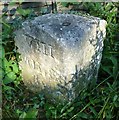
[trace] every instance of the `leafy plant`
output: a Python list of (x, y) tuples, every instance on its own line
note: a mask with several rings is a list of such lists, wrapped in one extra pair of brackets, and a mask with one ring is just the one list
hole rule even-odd
[[(94, 119), (99, 119), (103, 120), (104, 119), (108, 120), (109, 119), (113, 119), (118, 120), (119, 118), (119, 61), (119, 43), (117, 35), (119, 31), (118, 31), (117, 12), (118, 3), (81, 3), (87, 9), (89, 14), (95, 16), (99, 17), (106, 20), (108, 24), (107, 27), (107, 34), (106, 38), (104, 42), (105, 44), (103, 53), (103, 57), (98, 77), (98, 83), (95, 85), (90, 85), (86, 88), (81, 91), (78, 96), (75, 100), (71, 102), (55, 104), (50, 104), (48, 100), (46, 100), (44, 96), (40, 94), (40, 95), (33, 93), (26, 88), (22, 81), (21, 72), (18, 65), (20, 58), (19, 59), (20, 54), (16, 52), (16, 47), (14, 44), (14, 35), (13, 33), (16, 28), (20, 27), (19, 25), (23, 20), (31, 18), (32, 14), (35, 14), (30, 10), (24, 10), (20, 8), (16, 11), (23, 16), (16, 19), (11, 25), (1, 20), (1, 22), (3, 25), (2, 37), (2, 41), (0, 44), (0, 54), (1, 58), (0, 59), (2, 63), (0, 67), (0, 71), (2, 74), (2, 82), (3, 92), (2, 90), (3, 98), (3, 118), (8, 118), (27, 119), (31, 118), (32, 119), (39, 119), (42, 115), (42, 119), (55, 120), (71, 120)], [(80, 11), (69, 11), (74, 14), (80, 15)], [(67, 6), (67, 3), (63, 3), (64, 6)], [(72, 3), (75, 5), (80, 3)]]

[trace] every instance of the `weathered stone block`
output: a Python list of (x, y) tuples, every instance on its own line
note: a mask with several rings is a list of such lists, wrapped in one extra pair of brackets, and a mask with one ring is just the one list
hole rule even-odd
[(37, 17), (33, 20), (29, 21), (24, 21), (22, 29), (17, 30), (15, 40), (17, 47), (18, 45), (18, 50), (21, 54), (22, 62), (21, 60), (20, 65), (22, 72), (24, 82), (31, 90), (44, 93), (49, 99), (54, 100), (58, 99), (61, 100), (70, 100), (74, 99), (79, 91), (83, 88), (88, 85), (91, 80), (96, 79), (101, 58), (102, 54), (103, 46), (103, 39), (105, 36), (105, 31), (106, 21), (100, 19), (95, 17), (85, 17), (69, 14), (49, 14)]

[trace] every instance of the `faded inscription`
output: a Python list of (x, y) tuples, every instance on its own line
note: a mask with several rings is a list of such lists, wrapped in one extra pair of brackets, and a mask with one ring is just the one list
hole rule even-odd
[(23, 61), (28, 65), (29, 65), (30, 68), (33, 69), (39, 70), (41, 73), (41, 67), (40, 69), (41, 64), (39, 62), (32, 59), (30, 59), (30, 55), (29, 57), (24, 57)]
[(29, 37), (28, 39), (30, 40), (29, 43), (30, 48), (35, 52), (39, 52), (49, 56), (54, 57), (53, 54), (53, 47), (51, 45), (44, 42), (39, 41), (38, 39), (34, 39)]
[[(49, 15), (40, 16), (30, 21), (25, 21), (23, 24), (23, 29), (16, 31), (16, 35), (15, 42), (18, 48), (18, 52), (21, 53), (21, 58), (23, 59), (20, 63), (23, 76), (23, 80), (26, 85), (28, 84), (28, 87), (36, 91), (44, 93), (49, 100), (55, 101), (59, 100), (64, 101), (64, 99), (71, 100), (75, 99), (75, 98), (84, 87), (91, 81), (97, 77), (97, 74), (100, 63), (102, 51), (103, 43), (104, 34), (105, 30), (106, 22), (99, 19), (100, 18), (95, 18), (91, 17), (91, 18), (73, 15), (65, 14), (47, 14)], [(67, 19), (71, 24), (65, 26), (64, 24)]]

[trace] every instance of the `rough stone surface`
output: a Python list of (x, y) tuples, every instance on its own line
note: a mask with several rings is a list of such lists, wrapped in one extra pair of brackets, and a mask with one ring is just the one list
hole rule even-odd
[(17, 47), (18, 45), (18, 50), (21, 54), (22, 61), (20, 62), (20, 66), (22, 71), (23, 79), (24, 83), (32, 90), (38, 92), (44, 93), (47, 97), (53, 101), (58, 100), (73, 100), (78, 94), (81, 89), (88, 85), (89, 82), (97, 77), (99, 67), (102, 54), (103, 46), (103, 38), (105, 37), (106, 29), (105, 31), (106, 21), (100, 19), (95, 17), (84, 17), (71, 14), (49, 14), (37, 17), (33, 20), (29, 21), (24, 21), (22, 29), (17, 30), (15, 40)]

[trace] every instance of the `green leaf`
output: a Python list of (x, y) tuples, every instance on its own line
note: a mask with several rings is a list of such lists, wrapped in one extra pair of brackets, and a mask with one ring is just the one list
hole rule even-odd
[(0, 45), (0, 59), (3, 59), (5, 56), (5, 52), (4, 48)]
[(90, 109), (92, 113), (96, 116), (97, 116), (97, 113), (95, 109), (93, 108), (95, 107), (89, 106)]
[(31, 12), (31, 10), (29, 9), (25, 10), (21, 8), (18, 8), (17, 11), (20, 15), (24, 16), (24, 17), (30, 14)]
[(89, 99), (92, 105), (96, 104), (95, 103), (94, 100), (90, 95)]
[(33, 108), (29, 110), (26, 114), (24, 118), (36, 118), (38, 111), (37, 109)]
[(13, 69), (14, 74), (15, 73), (19, 73), (17, 72), (19, 71), (17, 63), (11, 60), (10, 62), (9, 60), (9, 67), (10, 65)]
[(3, 60), (3, 67), (6, 73), (7, 72), (11, 72), (11, 69), (9, 67), (9, 63), (7, 59), (5, 57)]
[(102, 69), (110, 75), (113, 76), (113, 74), (110, 69), (110, 66), (101, 66)]
[(113, 103), (114, 102), (118, 99), (119, 96), (117, 95), (115, 95), (113, 99)]
[(111, 3), (106, 3), (108, 4), (104, 6), (105, 8), (106, 13), (107, 12), (111, 9), (113, 4)]
[[(33, 108), (31, 109), (27, 112), (23, 112), (20, 116), (19, 119), (35, 119), (37, 115), (38, 111), (39, 110)], [(22, 112), (20, 111), (19, 111), (20, 113)]]
[(24, 112), (19, 116), (19, 120), (20, 120), (24, 118), (25, 118), (26, 114), (26, 112)]
[(116, 57), (112, 56), (110, 58), (111, 62), (112, 60), (113, 66), (113, 76), (116, 80), (116, 78), (118, 71), (118, 62)]
[(103, 120), (106, 116), (106, 112), (104, 110), (103, 115)]
[[(7, 74), (10, 72), (18, 73), (19, 71), (19, 70), (18, 66), (16, 62), (11, 60), (9, 62), (5, 57), (3, 60), (3, 68)], [(10, 77), (11, 79), (11, 76)]]
[(3, 88), (4, 91), (16, 90), (12, 87), (8, 86), (7, 86), (5, 85)]
[(16, 76), (14, 72), (11, 72), (7, 73), (7, 74), (3, 80), (3, 84), (8, 84), (12, 82), (16, 79)]
[(108, 82), (107, 81), (108, 89), (111, 89), (109, 90), (113, 91), (113, 89), (112, 85)]
[(15, 6), (16, 4), (16, 0), (11, 0), (11, 3), (10, 1), (9, 6)]
[(61, 114), (62, 113), (71, 105), (71, 102), (67, 103), (61, 110)]
[(51, 117), (51, 111), (50, 113), (47, 109), (46, 114), (47, 119)]
[(70, 107), (72, 108), (66, 109), (68, 110), (64, 112), (61, 116), (61, 117), (65, 116), (70, 113), (74, 110), (74, 107)]
[(4, 77), (5, 73), (3, 69), (1, 67), (0, 70), (0, 78), (2, 79)]
[(13, 72), (11, 72), (7, 74), (7, 78), (8, 76), (9, 78), (14, 80), (16, 77), (15, 73)]
[(69, 4), (66, 2), (61, 2), (61, 4), (64, 8), (65, 7)]
[(74, 107), (72, 107), (68, 109), (67, 112), (69, 113), (74, 110)]
[(22, 112), (21, 110), (17, 109), (16, 112), (19, 116)]
[(88, 119), (88, 114), (87, 114), (83, 112), (79, 113), (81, 114), (78, 114), (77, 118), (83, 118)]

